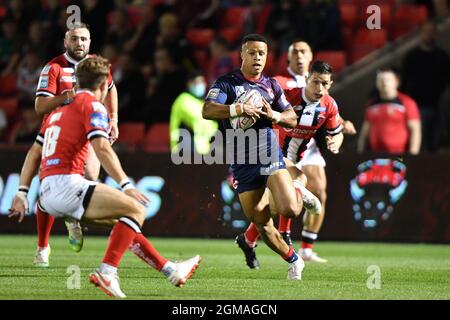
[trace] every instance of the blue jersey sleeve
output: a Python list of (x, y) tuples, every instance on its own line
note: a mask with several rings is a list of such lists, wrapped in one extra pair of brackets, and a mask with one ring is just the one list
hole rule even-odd
[(281, 111), (281, 112), (291, 107), (291, 105), (286, 98), (284, 92), (276, 80), (272, 79), (272, 83), (274, 94), (274, 101), (272, 105), (272, 108), (277, 111)]
[(227, 100), (228, 96), (228, 90), (229, 90), (227, 82), (223, 81), (223, 79), (219, 78), (213, 85), (209, 91), (205, 99), (205, 101), (210, 101), (222, 104), (225, 104)]

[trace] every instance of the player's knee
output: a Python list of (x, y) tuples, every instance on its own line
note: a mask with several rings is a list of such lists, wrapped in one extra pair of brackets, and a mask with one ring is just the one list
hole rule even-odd
[(319, 199), (321, 203), (321, 204), (325, 204), (325, 203), (327, 199), (327, 193), (325, 188), (320, 188), (317, 193), (316, 195)]
[(139, 223), (140, 227), (142, 227), (145, 219), (145, 207), (136, 201), (132, 201), (131, 203), (130, 201), (130, 210), (129, 214), (126, 215), (132, 218), (137, 222)]
[(286, 217), (291, 218), (295, 218), (299, 216), (303, 203), (301, 197), (298, 197), (297, 202), (290, 202), (281, 204), (280, 213)]

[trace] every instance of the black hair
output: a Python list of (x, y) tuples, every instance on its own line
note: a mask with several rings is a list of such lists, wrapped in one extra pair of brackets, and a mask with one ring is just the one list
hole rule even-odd
[(400, 72), (398, 68), (394, 66), (385, 66), (380, 68), (378, 68), (376, 73), (378, 74), (384, 72), (391, 72), (398, 77), (400, 76)]
[(313, 62), (310, 68), (310, 74), (315, 73), (324, 74), (328, 74), (332, 75), (333, 71), (331, 65), (324, 61), (322, 61), (318, 60)]
[(268, 44), (267, 40), (264, 36), (257, 34), (249, 34), (243, 37), (241, 44), (242, 46), (246, 43), (252, 41), (263, 42), (267, 44)]
[(190, 71), (187, 75), (186, 80), (189, 81), (190, 81), (200, 76), (204, 76), (202, 72), (201, 71), (197, 69), (194, 69)]

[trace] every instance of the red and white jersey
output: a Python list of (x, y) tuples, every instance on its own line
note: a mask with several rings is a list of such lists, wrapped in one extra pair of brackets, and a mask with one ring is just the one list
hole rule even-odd
[(334, 135), (339, 134), (342, 130), (342, 120), (339, 114), (338, 106), (333, 98), (328, 95), (324, 95), (318, 102), (309, 102), (305, 95), (305, 88), (296, 88), (285, 91), (287, 100), (291, 103), (297, 115), (297, 126), (292, 129), (284, 128), (275, 124), (273, 129), (278, 129), (280, 145), (283, 151), (284, 156), (292, 161), (297, 162), (301, 159), (302, 154), (306, 149), (308, 143), (314, 136), (318, 129), (325, 125), (327, 135)]
[[(77, 61), (70, 57), (66, 51), (65, 53), (58, 56), (53, 59), (42, 69), (39, 80), (36, 92), (36, 97), (41, 96), (48, 96), (52, 97), (63, 93), (68, 90), (72, 90), (76, 83), (75, 72), (77, 65), (82, 61), (95, 55), (88, 54), (84, 59)], [(111, 90), (114, 84), (111, 73), (111, 71), (108, 76), (108, 90)], [(43, 119), (43, 123), (45, 121), (48, 115), (46, 114)], [(66, 100), (63, 105), (67, 104), (71, 101)]]
[(87, 90), (79, 90), (76, 95), (73, 101), (67, 105), (53, 111), (44, 122), (36, 141), (43, 146), (42, 153), (42, 160), (40, 168), (40, 180), (52, 175), (77, 174), (84, 176), (85, 164), (89, 149), (88, 141), (98, 137), (109, 138), (108, 132), (109, 122), (107, 111), (103, 104), (97, 101), (93, 93)]
[[(82, 61), (95, 55), (88, 54), (84, 59), (77, 61), (70, 57), (66, 51), (65, 53), (58, 56), (53, 59), (42, 69), (39, 80), (36, 92), (36, 96), (54, 96), (59, 95), (68, 90), (71, 90), (76, 83), (75, 72), (77, 65)], [(111, 73), (108, 74), (108, 88), (111, 89), (114, 84)]]
[(371, 151), (376, 152), (386, 152), (394, 154), (402, 154), (408, 151), (408, 147), (410, 134), (408, 126), (408, 120), (420, 120), (420, 113), (416, 102), (408, 96), (399, 92), (396, 98), (391, 100), (382, 100), (378, 97), (369, 102), (368, 107), (365, 112), (365, 120), (370, 124), (369, 143)]
[(286, 70), (279, 75), (275, 76), (274, 78), (280, 85), (283, 90), (289, 90), (295, 88), (299, 88), (306, 87), (306, 81), (307, 75), (302, 76), (296, 74), (292, 71), (290, 67), (289, 66)]

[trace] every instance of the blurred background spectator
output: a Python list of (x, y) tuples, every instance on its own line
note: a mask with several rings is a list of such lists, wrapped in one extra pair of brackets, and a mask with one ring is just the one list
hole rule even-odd
[(436, 152), (438, 148), (441, 119), (443, 115), (439, 111), (439, 102), (443, 99), (443, 95), (450, 83), (450, 59), (447, 53), (436, 45), (437, 31), (435, 23), (429, 22), (423, 26), (420, 35), (420, 45), (416, 48), (410, 51), (405, 57), (403, 67), (403, 91), (409, 95), (418, 103), (422, 120), (423, 146), (424, 151)]
[(179, 141), (180, 136), (179, 129), (184, 128), (188, 129), (192, 134), (193, 139), (192, 142), (196, 152), (200, 154), (207, 154), (210, 150), (210, 143), (211, 139), (216, 133), (218, 129), (218, 125), (216, 121), (203, 119), (202, 111), (207, 85), (205, 77), (198, 71), (194, 70), (188, 74), (185, 90), (175, 100), (171, 108), (170, 123), (170, 140), (172, 152), (176, 152), (176, 147)]
[(387, 68), (378, 71), (376, 79), (376, 84), (377, 92), (375, 96), (368, 104), (365, 115), (358, 142), (358, 152), (361, 153), (367, 149), (376, 153), (387, 153), (397, 155), (402, 155), (407, 153), (416, 155), (420, 152), (421, 136), (421, 124), (419, 111), (417, 105), (413, 99), (406, 95), (398, 92), (399, 82), (398, 75), (394, 69)]
[[(329, 61), (339, 77), (339, 72), (350, 70), (349, 65), (357, 63), (374, 51), (384, 46), (406, 38), (431, 17), (440, 23), (448, 16), (448, 0), (373, 0), (287, 0), (116, 0), (112, 1), (92, 0), (0, 0), (0, 107), (7, 127), (3, 129), (3, 141), (10, 142), (17, 123), (26, 117), (23, 110), (31, 106), (34, 98), (33, 88), (37, 83), (36, 75), (42, 63), (61, 53), (68, 15), (65, 9), (72, 4), (80, 6), (82, 20), (90, 25), (92, 41), (91, 53), (103, 55), (111, 61), (112, 71), (119, 93), (120, 123), (131, 122), (146, 132), (155, 124), (163, 122), (168, 127), (173, 102), (185, 90), (186, 76), (193, 70), (200, 70), (209, 85), (220, 76), (240, 66), (240, 41), (246, 33), (261, 33), (269, 38), (269, 51), (265, 73), (271, 77), (285, 69), (288, 44), (298, 37), (310, 43), (317, 59)], [(421, 35), (421, 45), (410, 53), (404, 61), (402, 90), (418, 102), (423, 118), (424, 150), (439, 150), (437, 126), (431, 124), (440, 119), (440, 138), (450, 146), (450, 130), (448, 100), (448, 67), (436, 67), (448, 65), (448, 57), (435, 43), (436, 28), (426, 24)], [(374, 32), (365, 28), (366, 8), (370, 4), (378, 4), (382, 11), (382, 30)]]

